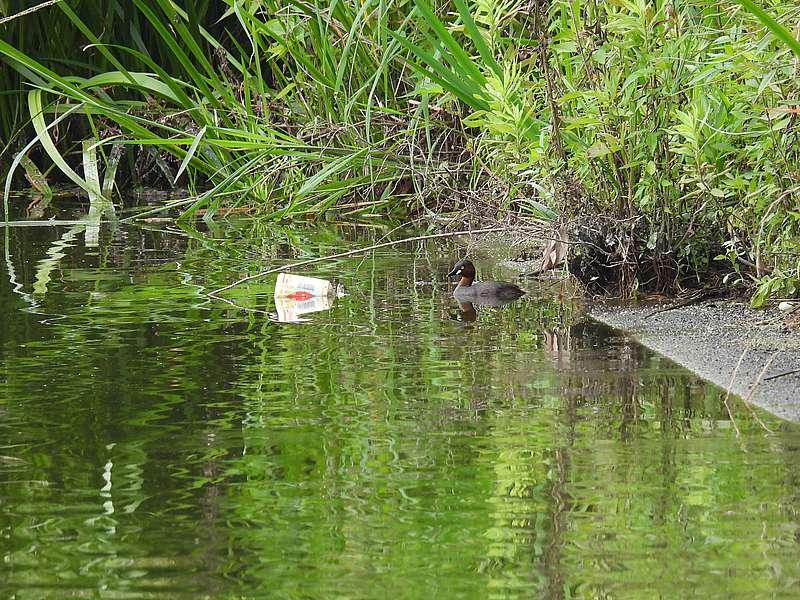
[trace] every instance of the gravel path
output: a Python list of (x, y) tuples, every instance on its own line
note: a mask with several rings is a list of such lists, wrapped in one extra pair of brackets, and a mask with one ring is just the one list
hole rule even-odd
[[(602, 306), (591, 309), (589, 314), (597, 320), (626, 332), (643, 344), (684, 366), (710, 381), (726, 389), (730, 386), (733, 393), (787, 420), (800, 421), (800, 372), (769, 380), (771, 376), (800, 368), (800, 332), (788, 329), (783, 323), (783, 314), (776, 310), (754, 310), (745, 304), (734, 301), (707, 301), (702, 303), (663, 312), (647, 318), (657, 308), (653, 307), (634, 307)], [(760, 382), (754, 387), (764, 366), (771, 360)], [(741, 363), (731, 386), (731, 378), (741, 358)]]

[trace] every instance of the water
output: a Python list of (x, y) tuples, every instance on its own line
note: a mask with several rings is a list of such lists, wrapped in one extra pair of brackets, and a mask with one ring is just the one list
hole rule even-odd
[[(2, 597), (27, 598), (561, 598), (798, 597), (799, 427), (745, 406), (676, 365), (585, 319), (558, 284), (531, 285), (531, 294), (511, 305), (465, 313), (454, 303), (443, 277), (462, 250), (454, 241), (409, 244), (300, 269), (300, 274), (338, 280), (349, 292), (328, 310), (303, 315), (307, 323), (281, 324), (270, 319), (274, 276), (237, 289), (227, 296), (248, 311), (206, 298), (204, 291), (268, 266), (370, 244), (386, 233), (385, 228), (329, 225), (302, 229), (266, 228), (245, 221), (206, 232), (158, 224), (101, 233), (95, 248), (78, 228), (16, 228), (3, 232), (4, 259), (0, 268), (0, 535)], [(484, 259), (483, 277), (505, 274)]]

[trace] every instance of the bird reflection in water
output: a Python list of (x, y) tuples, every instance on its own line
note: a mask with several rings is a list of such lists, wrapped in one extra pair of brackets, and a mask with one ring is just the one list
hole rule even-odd
[(477, 320), (478, 316), (478, 312), (474, 306), (498, 307), (515, 302), (520, 298), (504, 299), (493, 297), (481, 298), (480, 301), (468, 302), (458, 301), (459, 312), (451, 317), (455, 320), (463, 322), (473, 322)]

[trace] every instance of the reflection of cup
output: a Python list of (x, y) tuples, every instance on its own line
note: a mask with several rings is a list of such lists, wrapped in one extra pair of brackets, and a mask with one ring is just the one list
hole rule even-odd
[(280, 322), (293, 323), (308, 321), (299, 317), (303, 314), (327, 310), (331, 307), (332, 301), (336, 291), (331, 283), (327, 280), (285, 273), (280, 273), (276, 281), (274, 296), (276, 311), (276, 320)]

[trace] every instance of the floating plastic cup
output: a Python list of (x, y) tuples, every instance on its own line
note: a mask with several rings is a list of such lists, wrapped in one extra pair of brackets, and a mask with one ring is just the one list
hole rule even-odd
[(344, 295), (342, 286), (335, 286), (329, 281), (322, 279), (285, 273), (280, 273), (276, 281), (274, 296), (276, 311), (276, 321), (290, 323), (304, 322), (308, 320), (299, 317), (304, 314), (327, 310), (331, 307), (334, 297), (340, 297)]
[(327, 280), (287, 273), (281, 273), (277, 276), (275, 291), (274, 295), (276, 299), (281, 298), (286, 298), (299, 301), (305, 301), (315, 297), (335, 295), (335, 290), (332, 284)]
[(296, 300), (289, 297), (275, 297), (275, 303), (276, 311), (275, 316), (275, 320), (282, 323), (301, 323), (309, 320), (300, 317), (304, 314), (328, 310), (331, 306), (331, 298), (328, 296), (316, 296), (306, 300)]

